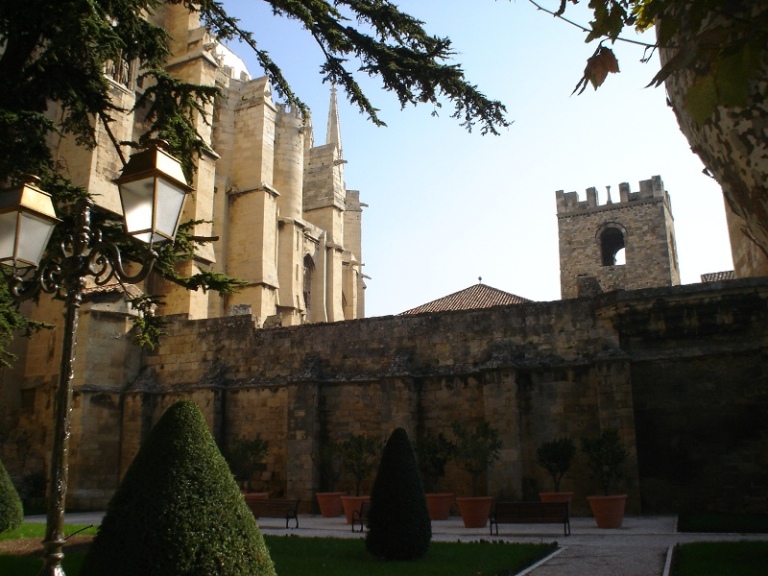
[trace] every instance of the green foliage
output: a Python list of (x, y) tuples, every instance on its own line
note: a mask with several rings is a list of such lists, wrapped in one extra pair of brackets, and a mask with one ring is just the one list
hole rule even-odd
[(562, 479), (569, 470), (576, 452), (576, 447), (574, 441), (566, 437), (561, 438), (543, 443), (538, 449), (536, 453), (537, 463), (544, 468), (551, 477), (553, 481), (555, 492), (559, 492)]
[[(600, 45), (588, 64), (577, 90), (591, 80), (596, 89), (602, 82), (596, 81), (594, 57), (604, 48), (603, 42), (623, 41), (644, 45), (646, 49), (667, 48), (674, 50), (674, 54), (656, 74), (650, 84), (659, 86), (671, 75), (684, 70), (694, 73), (695, 80), (686, 97), (687, 112), (700, 124), (711, 119), (717, 106), (740, 107), (747, 103), (750, 83), (760, 78), (768, 44), (768, 6), (755, 2), (740, 0), (725, 3), (721, 0), (589, 0), (593, 18), (588, 27), (582, 27), (587, 32), (586, 41), (600, 40)], [(628, 28), (643, 31), (656, 26), (657, 44), (646, 44), (620, 36)], [(578, 4), (579, 0), (561, 0), (559, 10), (553, 14), (562, 17), (569, 3)], [(597, 67), (598, 72), (606, 69), (609, 59), (607, 53)], [(610, 63), (610, 72), (618, 72), (618, 62), (613, 58)]]
[(617, 429), (605, 429), (598, 436), (582, 438), (581, 443), (582, 451), (587, 455), (589, 468), (594, 478), (597, 479), (605, 495), (609, 495), (623, 475), (621, 468), (628, 456), (628, 452), (621, 443)]
[(224, 455), (228, 465), (235, 479), (242, 482), (249, 482), (254, 473), (264, 469), (264, 461), (269, 449), (269, 444), (267, 440), (262, 439), (259, 433), (253, 438), (240, 437), (232, 441), (231, 446), (225, 451)]
[(379, 454), (381, 447), (380, 441), (376, 438), (372, 437), (368, 437), (362, 434), (350, 434), (350, 436), (338, 446), (342, 455), (342, 466), (345, 473), (355, 479), (355, 495), (359, 496), (362, 482), (368, 477), (375, 463), (375, 459)]
[(18, 528), (22, 524), (24, 515), (22, 502), (6, 470), (0, 460), (0, 533)]
[(765, 574), (766, 565), (768, 565), (768, 542), (757, 542), (741, 541), (739, 542), (699, 542), (677, 545), (674, 550), (671, 574), (675, 576), (714, 576), (727, 575), (750, 576), (761, 576)]
[(431, 523), (421, 480), (419, 474), (413, 449), (407, 433), (403, 428), (397, 428), (392, 433), (384, 448), (371, 495), (368, 524), (369, 530), (366, 537), (366, 549), (375, 556), (390, 560), (411, 560), (423, 557), (428, 551), (432, 536)]
[(478, 480), (499, 459), (502, 443), (498, 437), (498, 430), (490, 425), (487, 421), (482, 421), (476, 427), (474, 431), (469, 430), (458, 422), (452, 422), (452, 430), (456, 440), (456, 459), (459, 467), (469, 473), (472, 479), (472, 496), (476, 496), (478, 492)]
[(721, 533), (736, 533), (740, 534), (755, 533), (768, 534), (768, 514), (764, 513), (709, 512), (679, 513), (677, 528), (678, 532)]
[(29, 335), (43, 328), (49, 327), (49, 325), (31, 321), (19, 312), (19, 304), (12, 300), (8, 291), (8, 286), (0, 277), (0, 367), (5, 366), (9, 366), (11, 361), (15, 359), (14, 355), (8, 352), (6, 348), (8, 344), (13, 338), (15, 334)]
[(157, 423), (141, 448), (108, 506), (106, 514), (83, 565), (81, 576), (116, 576), (141, 574), (145, 576), (188, 576), (206, 574), (239, 576), (245, 574), (275, 576), (274, 568), (260, 531), (210, 433), (200, 410), (191, 401), (181, 401), (171, 406)]
[(416, 446), (416, 451), (419, 469), (426, 492), (433, 492), (437, 490), (440, 478), (445, 477), (445, 467), (450, 460), (455, 457), (456, 451), (456, 446), (441, 433), (436, 434), (428, 433), (417, 441)]

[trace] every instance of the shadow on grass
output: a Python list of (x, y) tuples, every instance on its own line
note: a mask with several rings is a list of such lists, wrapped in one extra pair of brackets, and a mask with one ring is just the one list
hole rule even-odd
[(768, 514), (715, 513), (690, 513), (688, 514), (680, 514), (678, 520), (678, 532), (709, 533), (739, 533), (743, 534), (756, 533), (768, 533)]
[[(383, 561), (374, 558), (367, 553), (362, 539), (302, 538), (294, 536), (264, 536), (279, 576), (304, 576), (308, 574), (322, 574), (326, 576), (385, 576), (433, 576), (449, 574), (457, 576), (512, 576), (556, 550), (558, 544), (513, 544), (498, 542), (460, 543), (433, 542), (425, 558), (407, 562)], [(36, 557), (0, 555), (0, 574), (19, 576), (37, 576), (43, 561)], [(85, 553), (77, 552), (64, 556), (64, 570), (67, 576), (77, 576)]]
[(742, 541), (738, 542), (699, 542), (679, 545), (675, 547), (671, 573), (671, 576), (765, 576), (768, 565), (768, 542), (753, 542)]

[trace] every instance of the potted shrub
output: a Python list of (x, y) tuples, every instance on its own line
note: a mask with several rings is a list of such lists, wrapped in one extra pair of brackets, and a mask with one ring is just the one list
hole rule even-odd
[(498, 430), (485, 421), (481, 421), (473, 431), (466, 429), (458, 422), (454, 422), (452, 426), (453, 433), (456, 438), (456, 461), (458, 466), (470, 474), (472, 485), (472, 497), (455, 498), (457, 502), (465, 527), (486, 527), (493, 498), (486, 496), (478, 496), (478, 486), (480, 477), (486, 473), (498, 458), (502, 444), (498, 437)]
[(454, 498), (453, 492), (443, 492), (439, 490), (440, 479), (445, 476), (445, 468), (448, 462), (455, 456), (456, 448), (454, 444), (441, 433), (435, 434), (428, 433), (417, 442), (416, 447), (419, 469), (425, 492), (426, 499), (431, 520), (444, 520), (448, 518)]
[[(327, 442), (320, 447), (320, 470), (321, 486), (332, 489), (336, 484), (340, 475), (342, 458), (339, 445), (333, 442)], [(335, 517), (340, 516), (343, 512), (343, 508), (341, 497), (346, 493), (339, 491), (325, 491), (316, 493), (316, 497), (321, 516), (326, 517)]]
[(583, 438), (581, 442), (582, 450), (587, 456), (589, 469), (602, 488), (603, 494), (588, 497), (589, 504), (599, 528), (618, 528), (622, 525), (627, 496), (626, 494), (613, 494), (617, 483), (623, 476), (621, 468), (628, 456), (627, 450), (622, 446), (617, 429), (605, 429), (597, 436)]
[(248, 507), (253, 510), (255, 505), (253, 501), (268, 498), (268, 492), (251, 492), (251, 483), (253, 476), (258, 472), (263, 472), (266, 468), (265, 462), (269, 447), (268, 441), (261, 438), (259, 433), (253, 438), (240, 437), (233, 440), (225, 455), (225, 459), (233, 476), (240, 487)]
[(243, 492), (248, 492), (251, 487), (251, 482), (255, 473), (264, 471), (266, 467), (265, 461), (269, 448), (269, 442), (261, 438), (260, 432), (253, 438), (239, 437), (233, 440), (229, 448), (224, 455), (231, 472)]
[(362, 502), (369, 500), (369, 496), (361, 496), (360, 491), (363, 481), (368, 477), (372, 470), (380, 450), (380, 443), (378, 439), (361, 434), (351, 434), (348, 439), (339, 445), (342, 457), (342, 468), (345, 474), (354, 479), (355, 487), (355, 496), (342, 496), (341, 499), (347, 523), (352, 524), (352, 515), (355, 510), (359, 510)]
[(543, 502), (571, 502), (573, 492), (561, 492), (561, 481), (570, 468), (576, 452), (576, 445), (572, 439), (564, 437), (559, 439), (549, 441), (544, 443), (537, 449), (536, 456), (537, 463), (549, 474), (553, 482), (554, 492), (540, 492), (539, 497)]

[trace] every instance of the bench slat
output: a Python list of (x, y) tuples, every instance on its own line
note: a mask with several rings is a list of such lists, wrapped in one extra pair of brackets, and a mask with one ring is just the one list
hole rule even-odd
[(257, 519), (261, 517), (284, 518), (286, 521), (286, 529), (289, 528), (289, 524), (290, 520), (294, 520), (295, 524), (294, 528), (298, 528), (299, 524), (298, 519), (298, 510), (299, 500), (289, 499), (256, 499), (248, 501), (248, 505), (254, 515)]
[(563, 523), (564, 535), (570, 535), (569, 507), (568, 502), (496, 502), (490, 516), (490, 529), (493, 536), (494, 525), (498, 536), (498, 524), (503, 523), (517, 523), (521, 524), (536, 523)]

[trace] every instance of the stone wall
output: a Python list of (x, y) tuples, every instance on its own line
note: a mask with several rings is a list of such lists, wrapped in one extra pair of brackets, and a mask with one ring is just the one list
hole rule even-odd
[[(187, 397), (199, 405), (221, 447), (238, 437), (260, 434), (271, 443), (266, 472), (255, 480), (274, 495), (297, 497), (311, 510), (315, 490), (352, 489), (350, 478), (332, 479), (320, 471), (321, 446), (357, 432), (385, 439), (394, 428), (402, 425), (414, 439), (428, 432), (450, 434), (452, 420), (471, 427), (485, 419), (498, 429), (503, 445), (501, 459), (483, 481), (484, 491), (501, 498), (536, 498), (537, 490), (551, 490), (549, 478), (535, 463), (535, 450), (543, 441), (567, 435), (577, 439), (609, 427), (617, 428), (630, 452), (624, 487), (630, 495), (629, 512), (669, 511), (688, 506), (768, 511), (765, 492), (768, 448), (768, 377), (765, 360), (768, 347), (768, 280), (757, 279), (613, 293), (567, 301), (523, 304), (480, 310), (381, 318), (259, 330), (249, 315), (190, 321), (184, 316), (171, 317), (161, 347), (144, 356), (140, 375), (122, 391), (100, 389), (96, 382), (86, 382), (76, 390), (73, 418), (70, 501), (74, 507), (102, 507), (154, 423), (172, 402)], [(50, 421), (50, 396), (41, 387), (22, 420), (22, 427), (35, 431), (26, 462), (41, 462)], [(585, 496), (597, 490), (580, 453), (562, 488), (576, 492), (574, 513), (586, 513)], [(441, 488), (461, 495), (470, 492), (469, 475), (450, 464)], [(4, 437), (3, 461), (16, 478), (22, 473)], [(362, 489), (370, 490), (372, 474)]]

